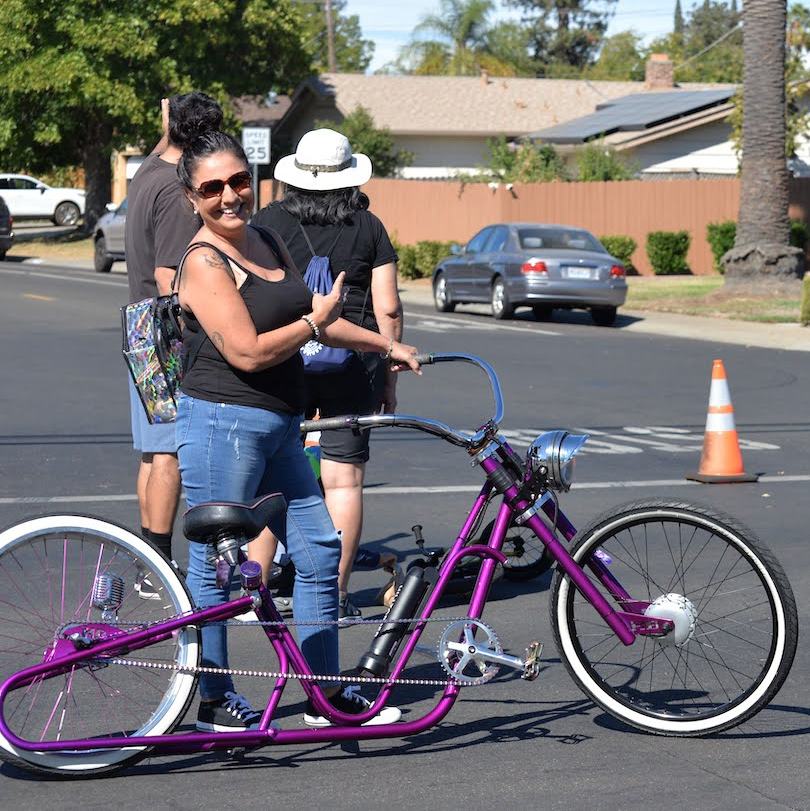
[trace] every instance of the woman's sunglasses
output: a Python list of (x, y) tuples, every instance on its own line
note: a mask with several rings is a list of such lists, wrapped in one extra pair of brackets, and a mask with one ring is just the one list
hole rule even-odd
[(215, 179), (204, 182), (195, 190), (202, 198), (211, 198), (223, 195), (226, 184), (235, 192), (239, 192), (251, 186), (252, 178), (251, 172), (247, 171), (242, 171), (234, 174), (226, 180)]

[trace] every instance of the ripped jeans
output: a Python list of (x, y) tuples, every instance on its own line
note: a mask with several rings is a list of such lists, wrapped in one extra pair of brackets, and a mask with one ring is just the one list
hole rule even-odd
[[(179, 465), (189, 508), (206, 501), (227, 501), (245, 503), (269, 493), (282, 492), (288, 504), (287, 511), (272, 520), (270, 528), (285, 546), (297, 569), (292, 602), (296, 621), (337, 620), (337, 581), (340, 543), (309, 462), (303, 450), (299, 432), (300, 415), (283, 414), (252, 407), (215, 403), (180, 395), (176, 425)], [(335, 674), (339, 673), (337, 625), (297, 627), (300, 648), (314, 673)], [(229, 589), (217, 589), (214, 568), (206, 559), (207, 550), (202, 544), (191, 542), (187, 582), (193, 603), (201, 608), (221, 604), (229, 600)], [(226, 627), (217, 626), (202, 628), (202, 666), (228, 668)], [(215, 699), (234, 689), (231, 676), (203, 674), (200, 679), (200, 698)]]

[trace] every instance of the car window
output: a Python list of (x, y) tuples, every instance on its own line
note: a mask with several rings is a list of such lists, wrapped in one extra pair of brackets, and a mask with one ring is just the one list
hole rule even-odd
[(125, 198), (123, 202), (120, 204), (116, 210), (116, 214), (121, 215), (125, 214), (127, 205), (127, 199)]
[(26, 179), (20, 178), (16, 178), (14, 182), (17, 189), (26, 190), (32, 190), (37, 188), (37, 184), (33, 181)]
[(503, 250), (508, 236), (508, 231), (506, 227), (502, 226), (498, 226), (493, 229), (493, 233), (488, 240), (486, 245), (484, 251), (488, 253), (499, 252)]
[(7, 189), (14, 188), (12, 187), (10, 179), (6, 178), (0, 178), (0, 189)]
[(492, 230), (493, 230), (491, 225), (478, 233), (471, 239), (466, 248), (466, 252), (470, 253), (479, 252), (481, 251)]
[(521, 228), (517, 234), (522, 248), (531, 250), (539, 248), (556, 249), (581, 250), (592, 252), (604, 253), (604, 249), (594, 237), (586, 231), (576, 229), (554, 228)]

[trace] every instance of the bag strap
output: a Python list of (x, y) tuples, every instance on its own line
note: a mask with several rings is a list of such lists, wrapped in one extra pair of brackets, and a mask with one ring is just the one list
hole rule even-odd
[(283, 255), (279, 245), (277, 241), (269, 230), (263, 227), (250, 224), (248, 225), (256, 231), (257, 231), (264, 242), (268, 245), (278, 258), (281, 268), (287, 270)]
[[(316, 255), (311, 242), (302, 224), (299, 220), (298, 223), (307, 245), (313, 257)], [(320, 254), (329, 257), (336, 245), (345, 227), (345, 222), (341, 227), (333, 242), (328, 250), (325, 254)]]

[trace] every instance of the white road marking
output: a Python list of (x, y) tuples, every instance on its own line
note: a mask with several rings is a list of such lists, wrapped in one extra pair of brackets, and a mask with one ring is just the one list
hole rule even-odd
[(30, 276), (38, 278), (50, 279), (54, 279), (62, 281), (73, 281), (94, 284), (104, 286), (110, 286), (123, 287), (126, 283), (126, 277), (122, 276), (120, 281), (107, 278), (97, 278), (89, 276), (83, 276), (67, 274), (60, 274), (38, 270), (33, 270), (26, 268), (19, 269), (13, 268), (0, 268), (0, 273), (14, 274), (20, 276)]
[(475, 329), (485, 331), (512, 331), (553, 336), (558, 336), (562, 333), (543, 329), (538, 329), (529, 324), (525, 326), (482, 321), (457, 317), (431, 316), (423, 316), (408, 312), (408, 329), (420, 330), (430, 332), (444, 332), (455, 329)]
[[(0, 505), (48, 504), (69, 503), (135, 502), (138, 498), (134, 493), (114, 495), (39, 496), (9, 497), (0, 498)], [(400, 495), (438, 495), (458, 493), (478, 493), (481, 488), (477, 485), (457, 485), (455, 486), (393, 486), (367, 487), (364, 492), (365, 496)], [(578, 482), (573, 485), (575, 490), (594, 489), (620, 489), (662, 487), (703, 486), (699, 483), (682, 479), (660, 479), (654, 480), (609, 481), (601, 482)], [(759, 478), (759, 485), (772, 485), (782, 483), (810, 482), (810, 473), (796, 475), (766, 475)]]

